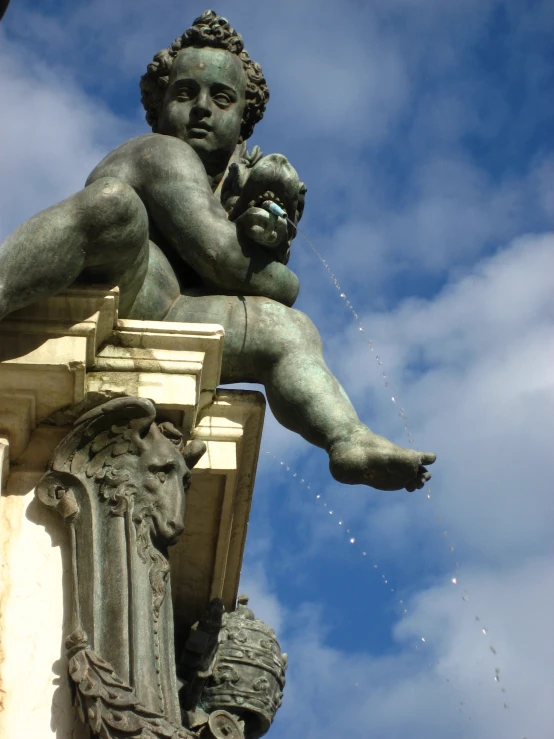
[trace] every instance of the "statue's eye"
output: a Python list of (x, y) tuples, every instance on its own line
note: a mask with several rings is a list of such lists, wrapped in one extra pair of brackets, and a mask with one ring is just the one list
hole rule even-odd
[(193, 91), (186, 87), (181, 87), (178, 91), (177, 96), (177, 100), (181, 102), (185, 102), (191, 100), (194, 96)]
[(225, 93), (221, 92), (213, 97), (214, 102), (221, 108), (226, 108), (230, 106), (233, 101), (230, 96)]
[(175, 466), (172, 464), (166, 464), (168, 465), (161, 466), (153, 465), (148, 468), (150, 473), (156, 477), (161, 483), (165, 483), (171, 472), (175, 470)]

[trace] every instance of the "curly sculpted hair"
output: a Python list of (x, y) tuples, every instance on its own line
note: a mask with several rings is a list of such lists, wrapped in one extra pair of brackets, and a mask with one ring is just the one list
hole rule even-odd
[(244, 49), (243, 37), (231, 27), (227, 19), (217, 15), (213, 10), (207, 10), (193, 22), (193, 25), (189, 28), (167, 48), (157, 53), (147, 68), (147, 72), (142, 77), (140, 83), (142, 103), (146, 111), (146, 120), (156, 133), (164, 96), (173, 62), (179, 51), (188, 47), (202, 48), (207, 47), (223, 49), (237, 55), (242, 63), (246, 78), (245, 106), (241, 130), (241, 141), (245, 141), (252, 135), (255, 125), (262, 119), (269, 96), (269, 91), (260, 65), (252, 60)]

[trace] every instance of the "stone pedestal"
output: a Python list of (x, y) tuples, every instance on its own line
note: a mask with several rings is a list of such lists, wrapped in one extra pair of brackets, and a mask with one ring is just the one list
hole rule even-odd
[(235, 606), (264, 413), (264, 397), (254, 392), (216, 390), (220, 375), (224, 329), (215, 325), (117, 320), (118, 290), (73, 289), (14, 314), (0, 324), (0, 539), (2, 568), (0, 603), (0, 739), (68, 739), (89, 736), (76, 718), (71, 699), (63, 644), (69, 627), (70, 573), (67, 531), (60, 519), (36, 500), (34, 492), (54, 449), (82, 413), (111, 398), (129, 395), (154, 401), (160, 421), (171, 421), (188, 437), (206, 441), (207, 452), (193, 471), (193, 481), (187, 496), (186, 531), (171, 552), (171, 575), (178, 650), (212, 597), (221, 597), (229, 611)]

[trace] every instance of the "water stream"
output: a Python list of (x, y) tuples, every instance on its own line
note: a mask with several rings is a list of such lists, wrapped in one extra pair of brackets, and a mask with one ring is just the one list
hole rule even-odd
[[(403, 427), (409, 444), (413, 446), (414, 442), (406, 411), (400, 402), (390, 377), (381, 358), (376, 352), (375, 346), (354, 306), (340, 284), (333, 270), (312, 241), (287, 217), (288, 222), (302, 236), (325, 269), (342, 301), (350, 313), (356, 324), (361, 337), (376, 362), (387, 393), (403, 423)], [(312, 498), (325, 509), (327, 514), (333, 517), (344, 533), (348, 545), (357, 550), (362, 558), (369, 560), (368, 554), (352, 527), (344, 519), (336, 509), (319, 492), (315, 492), (311, 483), (270, 451), (263, 449), (265, 455), (276, 462), (299, 483)], [(450, 585), (461, 590), (460, 598), (465, 603), (470, 602), (470, 596), (467, 588), (460, 584), (459, 564), (456, 560), (455, 547), (451, 540), (449, 531), (445, 529), (444, 518), (430, 486), (426, 484), (424, 490), (425, 497), (434, 510), (433, 516), (439, 526), (441, 539), (445, 542), (448, 554), (452, 559), (449, 580)], [(472, 617), (478, 633), (486, 638), (489, 651), (494, 658), (493, 664), (498, 664), (498, 651), (490, 640), (489, 631), (477, 613)], [(380, 578), (383, 584), (395, 599), (398, 589), (390, 580), (378, 562), (370, 561), (369, 565)], [(416, 650), (427, 649), (432, 642), (432, 635), (422, 635), (412, 647)], [(397, 607), (403, 621), (409, 614), (403, 599), (397, 599)], [(500, 668), (494, 665), (494, 673), (491, 666), (491, 678), (500, 686)], [(506, 690), (503, 679), (500, 689), (504, 710), (509, 708), (506, 698)], [(467, 713), (467, 701), (461, 699), (459, 713)], [(429, 663), (427, 667), (431, 670), (440, 663)], [(273, 210), (278, 215), (285, 215), (283, 211)], [(450, 679), (445, 677), (446, 682), (452, 686)], [(467, 718), (471, 722), (471, 714)]]

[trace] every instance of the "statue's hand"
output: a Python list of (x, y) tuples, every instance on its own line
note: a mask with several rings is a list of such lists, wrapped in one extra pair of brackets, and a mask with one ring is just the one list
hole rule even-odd
[[(230, 166), (228, 176), (223, 184), (221, 198), (225, 208), (229, 214), (230, 220), (236, 220), (249, 208), (258, 207), (266, 200), (274, 201), (287, 212), (288, 218), (296, 224), (302, 215), (306, 190), (305, 185), (299, 180), (297, 172), (283, 155), (277, 154), (271, 154), (257, 160), (255, 164), (249, 167), (243, 163), (235, 163)], [(294, 234), (289, 234), (289, 238)]]
[(287, 228), (287, 222), (285, 218), (277, 216), (260, 207), (250, 207), (241, 215), (236, 220), (237, 227), (244, 236), (254, 242), (267, 249), (276, 250), (287, 244), (288, 235)]

